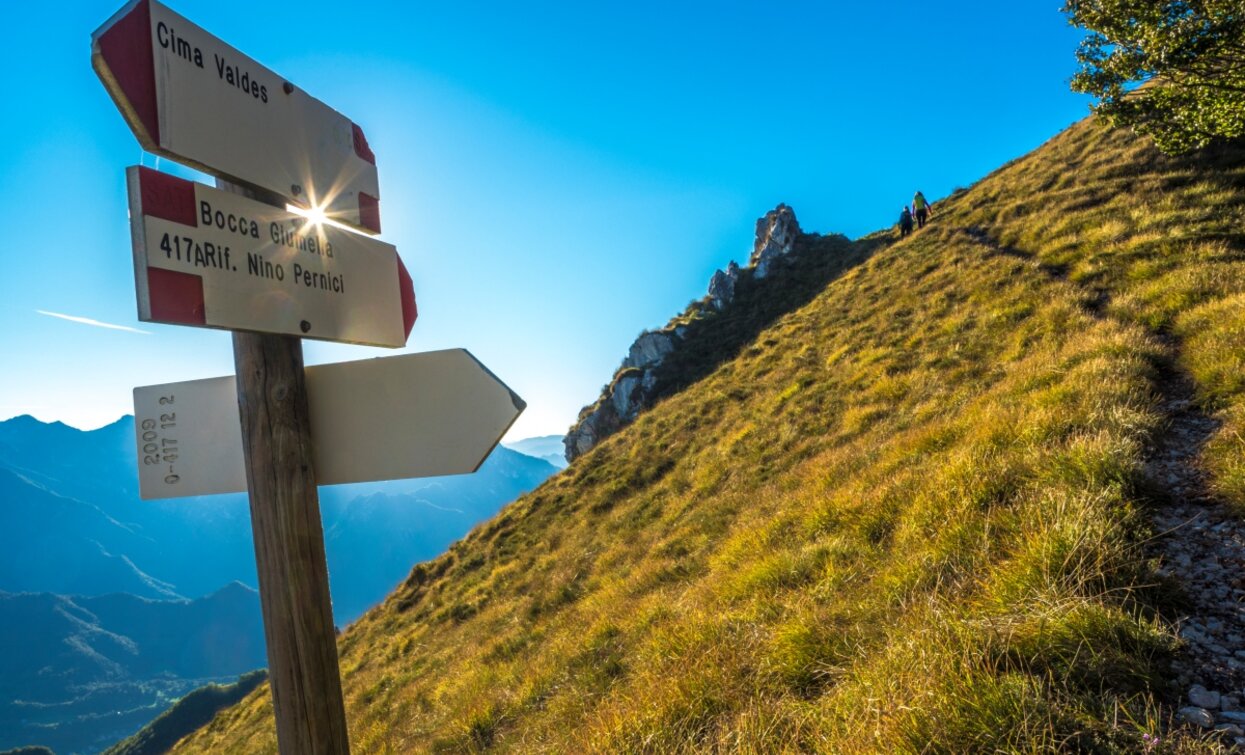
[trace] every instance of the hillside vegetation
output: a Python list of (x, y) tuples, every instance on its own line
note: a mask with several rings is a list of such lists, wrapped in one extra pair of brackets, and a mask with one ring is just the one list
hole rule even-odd
[(267, 670), (260, 669), (241, 675), (235, 682), (227, 684), (212, 683), (191, 691), (137, 732), (107, 749), (102, 755), (159, 755), (168, 751), (183, 737), (208, 723), (218, 711), (237, 702), (267, 679)]
[[(1173, 371), (1188, 370), (1202, 403), (1226, 421), (1205, 454), (1222, 493), (1245, 507), (1245, 468), (1240, 431), (1245, 422), (1245, 238), (1242, 234), (1245, 151), (1223, 151), (1180, 160), (1161, 157), (1148, 143), (1090, 120), (942, 203), (933, 226), (905, 241), (881, 245), (702, 379), (666, 399), (435, 560), (416, 567), (405, 584), (346, 631), (339, 645), (352, 741), (357, 752), (772, 752), (1135, 751), (1158, 728), (1167, 658), (1179, 644), (1162, 611), (1171, 599), (1140, 550), (1150, 532), (1146, 506), (1162, 504), (1163, 489), (1142, 474), (1150, 443), (1165, 425), (1160, 403)], [(276, 752), (269, 699), (264, 686), (178, 747), (178, 752)]]

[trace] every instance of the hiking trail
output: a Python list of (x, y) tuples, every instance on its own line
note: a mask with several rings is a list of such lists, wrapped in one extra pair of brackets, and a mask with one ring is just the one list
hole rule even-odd
[[(1145, 544), (1145, 556), (1159, 561), (1158, 573), (1180, 588), (1184, 602), (1163, 618), (1174, 622), (1184, 645), (1177, 651), (1172, 670), (1183, 694), (1174, 713), (1176, 719), (1202, 729), (1214, 729), (1234, 751), (1245, 751), (1245, 523), (1216, 498), (1200, 460), (1203, 448), (1221, 424), (1197, 405), (1193, 380), (1179, 365), (1182, 345), (1178, 337), (1150, 332), (1166, 347), (1167, 361), (1154, 384), (1166, 425), (1155, 437), (1146, 459), (1145, 475), (1158, 494), (1149, 511), (1155, 535)], [(1021, 259), (1050, 277), (1077, 287), (1063, 269), (1042, 263), (1035, 255), (997, 243), (984, 228), (972, 227), (959, 230), (992, 253)], [(1084, 308), (1094, 318), (1106, 319), (1109, 291), (1079, 286), (1091, 295)]]

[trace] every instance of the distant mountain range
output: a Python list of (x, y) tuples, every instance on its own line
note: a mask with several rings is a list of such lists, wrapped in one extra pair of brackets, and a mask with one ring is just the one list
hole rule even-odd
[[(42, 743), (62, 752), (95, 752), (138, 728), (195, 685), (265, 665), (247, 496), (233, 495), (142, 502), (137, 495), (133, 417), (90, 432), (25, 416), (0, 422), (0, 644), (24, 650), (0, 660), (0, 748)], [(324, 487), (320, 493), (335, 619), (343, 627), (386, 595), (419, 562), (436, 556), (475, 525), (558, 470), (546, 461), (499, 446), (475, 475)]]
[(503, 443), (504, 446), (520, 453), (537, 458), (543, 459), (559, 469), (563, 469), (569, 466), (565, 456), (564, 435), (547, 435), (511, 442)]
[[(46, 424), (25, 415), (0, 424), (0, 590), (89, 595), (123, 592), (147, 598), (199, 598), (234, 580), (256, 586), (248, 503), (244, 494), (152, 501), (138, 500), (132, 416), (94, 431), (80, 431), (59, 423)], [(432, 557), (507, 502), (532, 489), (557, 470), (550, 463), (499, 446), (475, 475), (323, 487), (320, 494), (336, 619), (351, 621), (405, 577), (413, 564)], [(360, 559), (358, 548), (368, 548), (368, 559)]]
[(224, 680), (244, 670), (266, 666), (261, 616), (256, 591), (235, 582), (211, 595), (195, 600), (156, 601), (124, 594), (89, 597), (69, 597), (42, 593), (0, 594), (0, 695), (0, 745), (43, 744), (59, 752), (94, 752), (133, 732), (186, 692), (214, 680)]

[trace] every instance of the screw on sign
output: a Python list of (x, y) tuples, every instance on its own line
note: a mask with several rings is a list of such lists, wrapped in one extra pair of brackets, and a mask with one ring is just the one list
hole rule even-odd
[[(215, 189), (136, 167), (128, 170), (136, 288), (141, 320), (233, 330), (236, 376), (135, 389), (136, 431), (143, 498), (248, 490), (279, 750), (285, 755), (349, 753), (316, 484), (319, 469), (325, 483), (473, 472), (524, 408), (521, 400), (461, 349), (303, 369), (301, 336), (392, 347), (404, 346), (417, 315), (411, 278), (392, 245), (318, 224), (286, 210), (287, 202), (366, 231), (380, 232), (379, 193), (374, 156), (359, 126), (155, 0), (133, 0), (92, 35), (92, 64), (143, 148), (218, 176)], [(380, 445), (357, 457), (332, 444), (343, 439)], [(238, 406), (237, 422), (224, 408)]]

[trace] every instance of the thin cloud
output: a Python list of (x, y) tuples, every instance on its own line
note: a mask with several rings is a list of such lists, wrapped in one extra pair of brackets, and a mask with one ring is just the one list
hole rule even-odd
[(41, 310), (34, 310), (39, 314), (68, 321), (91, 326), (135, 333), (149, 336), (149, 332), (127, 326), (113, 324), (103, 322), (89, 318), (81, 317)]

